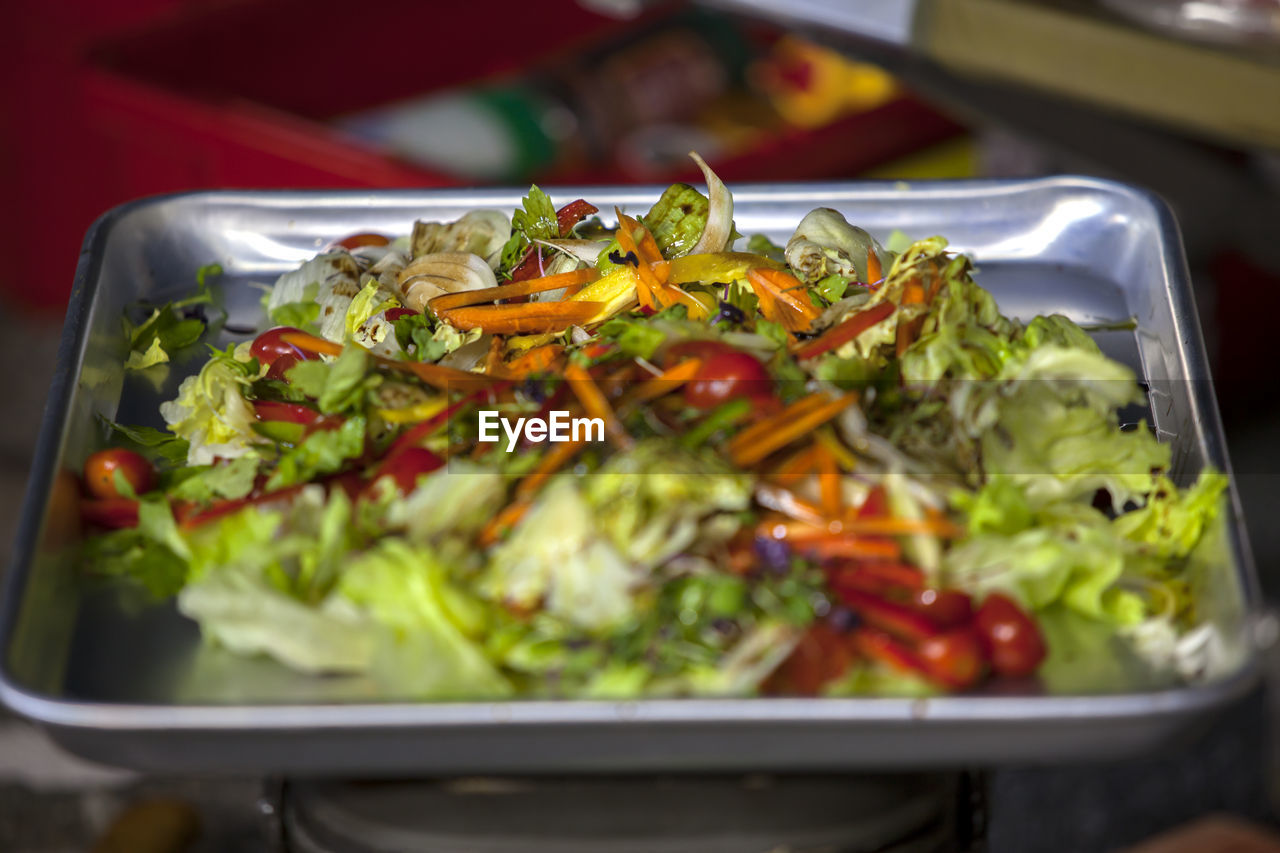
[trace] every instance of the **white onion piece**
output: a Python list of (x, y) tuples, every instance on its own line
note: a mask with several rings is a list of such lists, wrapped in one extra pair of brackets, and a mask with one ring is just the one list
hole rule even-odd
[(690, 152), (690, 156), (702, 171), (708, 187), (709, 207), (708, 219), (703, 232), (697, 243), (687, 254), (694, 255), (704, 253), (721, 252), (727, 248), (733, 228), (733, 203), (732, 196), (724, 184), (697, 152)]
[(595, 264), (601, 252), (607, 247), (608, 243), (604, 241), (570, 238), (535, 241), (534, 242), (573, 257), (589, 264)]

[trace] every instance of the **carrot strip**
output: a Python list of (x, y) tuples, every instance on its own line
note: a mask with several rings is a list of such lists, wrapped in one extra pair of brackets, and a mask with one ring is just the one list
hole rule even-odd
[(675, 301), (685, 304), (689, 311), (689, 318), (695, 320), (706, 319), (710, 313), (705, 305), (696, 299), (677, 285), (665, 285), (664, 292), (672, 295)]
[(856, 338), (865, 331), (888, 317), (895, 310), (895, 306), (887, 301), (882, 301), (850, 317), (841, 323), (794, 350), (794, 355), (801, 360), (815, 357), (840, 347)]
[(734, 439), (730, 446), (730, 452), (733, 462), (740, 467), (747, 467), (765, 458), (773, 452), (810, 433), (817, 427), (837, 416), (855, 402), (858, 397), (854, 394), (848, 394), (825, 403), (819, 407), (795, 418), (778, 429), (752, 443), (740, 442), (741, 435)]
[(820, 495), (820, 504), (824, 513), (829, 517), (839, 517), (843, 511), (841, 491), (841, 477), (835, 456), (824, 445), (818, 445), (821, 449), (817, 456), (818, 469), (817, 473)]
[(304, 351), (323, 355), (336, 356), (340, 355), (343, 350), (343, 346), (304, 332), (289, 332), (281, 335), (281, 340)]
[[(662, 302), (660, 294), (663, 288), (650, 264), (650, 260), (646, 259), (634, 236), (635, 230), (641, 227), (637, 221), (632, 218), (621, 213), (620, 209), (615, 208), (619, 223), (615, 236), (624, 253), (633, 254), (637, 260), (635, 267), (641, 282), (652, 290), (655, 296)], [(662, 261), (660, 253), (652, 261)]]
[(783, 461), (770, 476), (770, 480), (783, 485), (806, 476), (813, 470), (818, 449), (814, 444), (802, 448)]
[(516, 500), (529, 500), (536, 494), (550, 477), (561, 468), (587, 444), (583, 440), (574, 440), (554, 444), (532, 471), (520, 482), (516, 489)]
[(814, 393), (798, 400), (780, 412), (765, 418), (746, 428), (737, 435), (734, 440), (745, 446), (774, 431), (781, 428), (787, 422), (821, 406), (827, 398), (820, 394)]
[[(380, 366), (399, 371), (412, 373), (427, 384), (446, 390), (459, 388), (460, 385), (471, 385), (493, 381), (482, 375), (429, 363), (406, 361), (401, 361), (374, 356), (374, 361)], [(344, 350), (343, 346), (303, 332), (294, 332), (280, 335), (282, 340), (305, 351), (332, 356), (339, 356)]]
[(531, 502), (518, 500), (506, 506), (486, 523), (478, 535), (478, 541), (480, 545), (486, 547), (497, 542), (503, 532), (517, 525), (529, 509)]
[(867, 271), (867, 284), (870, 285), (877, 283), (883, 278), (882, 268), (878, 257), (873, 248), (868, 248), (866, 265)]
[(694, 377), (702, 364), (701, 359), (691, 358), (683, 361), (660, 374), (637, 385), (629, 394), (622, 406), (629, 407), (653, 400), (679, 388)]
[(573, 325), (587, 322), (597, 315), (604, 303), (587, 301), (558, 301), (554, 302), (535, 302), (506, 305), (477, 305), (451, 309), (440, 313), (440, 318), (461, 330), (476, 328), (495, 334), (555, 333), (564, 331)]
[(546, 344), (530, 350), (507, 364), (505, 369), (514, 376), (523, 377), (533, 373), (552, 371), (562, 360), (564, 355), (564, 346), (557, 344)]
[(606, 435), (620, 447), (625, 448), (631, 445), (631, 438), (625, 433), (602, 391), (587, 371), (579, 365), (570, 363), (565, 370), (565, 377), (571, 389), (582, 404), (588, 415), (601, 419), (605, 426)]
[(457, 308), (495, 302), (502, 300), (576, 286), (580, 287), (599, 278), (599, 272), (592, 267), (548, 276), (544, 276), (493, 287), (439, 295), (429, 300), (428, 307), (438, 315), (442, 312)]
[(669, 281), (671, 269), (671, 262), (663, 260), (649, 264), (655, 276), (660, 282), (665, 284)]

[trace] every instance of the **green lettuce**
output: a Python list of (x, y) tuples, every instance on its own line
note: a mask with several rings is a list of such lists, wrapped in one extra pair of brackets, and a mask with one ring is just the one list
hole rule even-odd
[(248, 343), (231, 353), (216, 353), (197, 375), (186, 378), (179, 387), (178, 398), (160, 405), (160, 412), (172, 432), (189, 443), (187, 461), (191, 465), (210, 465), (216, 457), (235, 458), (250, 453), (252, 444), (263, 442), (252, 427), (256, 420), (253, 408), (242, 394), (257, 376), (258, 362), (248, 357)]
[(238, 499), (247, 496), (254, 486), (259, 460), (253, 455), (246, 455), (223, 464), (197, 469), (189, 476), (185, 476), (169, 493), (173, 498), (207, 503), (217, 499)]
[(350, 461), (361, 456), (364, 451), (366, 421), (363, 416), (356, 415), (347, 419), (338, 429), (315, 431), (296, 446), (286, 451), (280, 458), (276, 468), (266, 485), (268, 491), (310, 481), (320, 476), (337, 472)]
[(335, 413), (358, 409), (363, 400), (365, 391), (377, 382), (377, 376), (368, 372), (369, 354), (359, 346), (347, 346), (335, 360), (328, 362), (317, 360), (300, 361), (288, 371), (289, 382), (294, 389), (316, 400), (321, 411), (325, 413)]
[(485, 629), (484, 607), (451, 581), (444, 566), (431, 551), (392, 539), (384, 540), (352, 561), (339, 582), (338, 593), (366, 614), (383, 629), (375, 666), (407, 694), (446, 698), (495, 698), (510, 695), (514, 688), (489, 661), (476, 640)]

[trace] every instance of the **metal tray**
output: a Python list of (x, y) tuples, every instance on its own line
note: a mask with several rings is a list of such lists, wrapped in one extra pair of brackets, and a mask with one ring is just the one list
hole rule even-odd
[[(249, 282), (269, 282), (331, 240), (358, 231), (406, 232), (415, 218), (448, 219), (480, 205), (511, 209), (521, 196), (514, 190), (376, 192), (204, 192), (142, 200), (109, 211), (87, 232), (0, 618), (0, 698), (17, 712), (41, 723), (68, 750), (104, 762), (154, 770), (400, 774), (499, 771), (602, 771), (891, 768), (1113, 757), (1155, 748), (1249, 687), (1256, 677), (1253, 627), (1259, 599), (1234, 497), (1199, 605), (1222, 634), (1224, 665), (1215, 676), (1187, 686), (1160, 682), (1131, 667), (1117, 677), (1052, 688), (921, 699), (884, 698), (425, 703), (408, 701), (356, 679), (303, 677), (265, 660), (238, 659), (200, 642), (197, 628), (168, 605), (144, 606), (78, 580), (74, 560), (74, 471), (99, 439), (94, 413), (155, 424), (161, 392), (124, 373), (119, 313), (132, 300), (180, 294), (203, 263), (221, 262), (231, 323), (256, 323), (259, 293)], [(915, 236), (942, 233), (978, 260), (979, 278), (1015, 316), (1058, 310), (1084, 322), (1136, 316), (1138, 331), (1104, 333), (1103, 347), (1136, 367), (1153, 388), (1155, 425), (1176, 447), (1175, 468), (1185, 480), (1206, 462), (1227, 469), (1226, 453), (1176, 225), (1164, 204), (1146, 192), (1092, 178), (1062, 177), (1041, 180), (736, 186), (737, 228), (783, 239), (814, 205), (833, 206), (883, 239), (895, 227)], [(585, 195), (603, 208), (646, 209), (661, 188), (557, 189), (558, 200)], [(170, 389), (189, 365), (176, 365)]]

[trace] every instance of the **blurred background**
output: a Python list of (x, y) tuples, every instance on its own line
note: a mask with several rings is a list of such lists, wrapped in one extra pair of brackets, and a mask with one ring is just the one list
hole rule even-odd
[[(12, 535), (82, 236), (99, 213), (138, 196), (203, 188), (472, 186), (481, 184), (664, 183), (695, 178), (685, 152), (697, 148), (730, 185), (754, 181), (1007, 177), (1073, 172), (1114, 178), (1151, 188), (1171, 203), (1181, 226), (1259, 572), (1274, 598), (1280, 531), (1271, 518), (1280, 506), (1280, 397), (1269, 371), (1280, 310), (1280, 2), (1276, 0), (794, 0), (715, 0), (706, 4), (633, 0), (492, 0), (487, 5), (371, 0), (359, 5), (320, 0), (52, 0), (4, 4), (10, 40), (0, 71), (0, 250), (35, 263), (0, 266), (0, 357), (9, 365), (7, 418), (0, 420), (0, 539)], [(1202, 814), (1230, 811), (1264, 825), (1275, 820), (1269, 791), (1280, 774), (1269, 750), (1265, 696), (1259, 692), (1183, 753), (1089, 769), (1011, 769), (985, 775), (984, 833), (991, 850), (1093, 850), (1125, 846)], [(0, 719), (0, 850), (83, 850), (132, 804), (185, 839), (203, 822), (195, 850), (260, 849), (254, 802), (262, 780), (152, 780), (88, 767), (61, 756), (23, 723)]]

